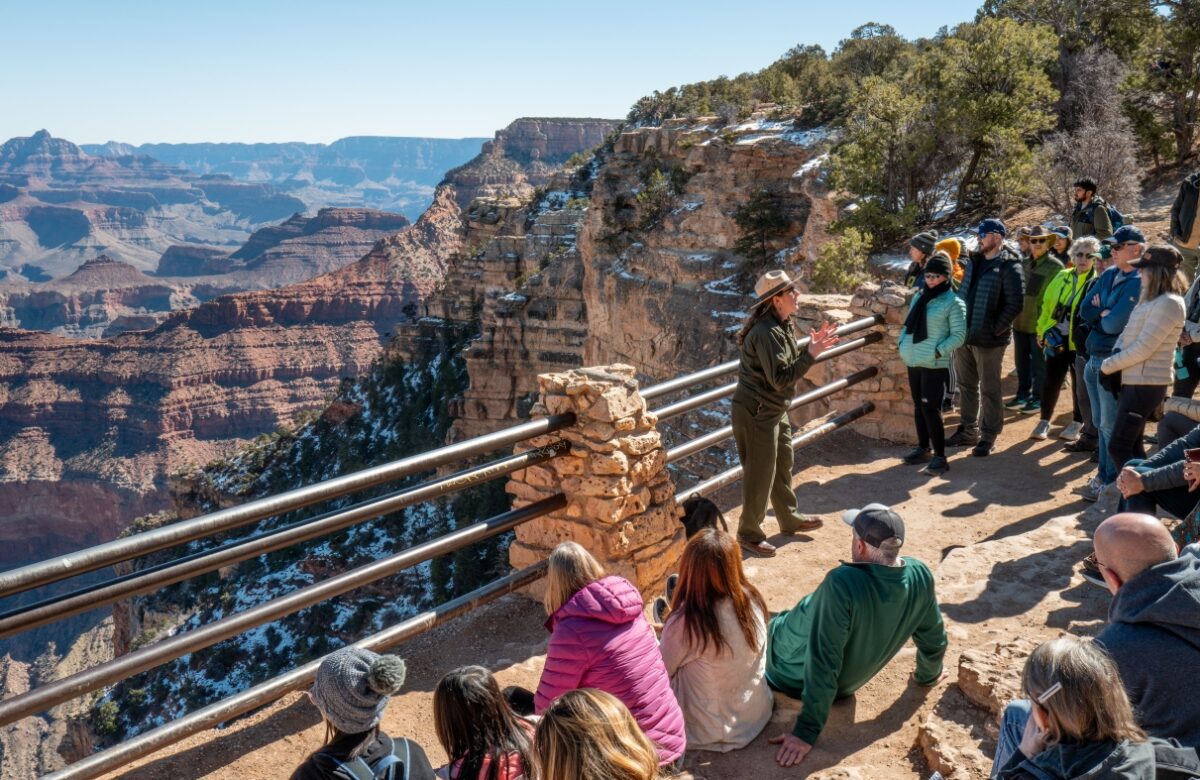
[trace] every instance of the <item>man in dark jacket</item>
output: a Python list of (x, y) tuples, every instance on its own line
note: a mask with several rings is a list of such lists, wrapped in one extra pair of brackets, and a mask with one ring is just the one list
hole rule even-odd
[(951, 446), (975, 445), (972, 454), (981, 457), (990, 454), (1003, 427), (1003, 401), (1001, 393), (1001, 364), (1004, 352), (1011, 339), (1013, 322), (1022, 311), (1025, 284), (1020, 258), (1003, 243), (1007, 230), (1000, 219), (984, 219), (978, 227), (979, 241), (978, 250), (972, 253), (958, 293), (967, 304), (967, 335), (965, 344), (955, 352), (955, 365), (960, 393), (961, 422), (958, 431), (946, 441)]
[(1125, 513), (1108, 518), (1097, 529), (1094, 542), (1097, 563), (1114, 598), (1109, 608), (1109, 623), (1095, 639), (1113, 657), (1141, 726), (1150, 736), (1177, 740), (1183, 745), (1200, 749), (1200, 699), (1191, 683), (1196, 669), (1200, 668), (1200, 559), (1189, 553), (1178, 557), (1175, 542), (1161, 520), (1150, 515)]
[(1171, 242), (1185, 258), (1185, 268), (1191, 279), (1196, 276), (1197, 262), (1200, 257), (1200, 220), (1197, 219), (1200, 208), (1200, 172), (1196, 172), (1184, 179), (1171, 210), (1171, 222), (1170, 226)]
[(1114, 229), (1106, 202), (1097, 195), (1097, 183), (1088, 177), (1075, 181), (1074, 190), (1075, 205), (1072, 215), (1071, 230), (1074, 238), (1093, 236), (1103, 240), (1113, 235)]
[(1186, 462), (1184, 452), (1189, 449), (1200, 447), (1200, 426), (1193, 426), (1187, 434), (1171, 442), (1149, 458), (1132, 460), (1119, 472), (1116, 483), (1122, 494), (1121, 511), (1154, 514), (1157, 508), (1161, 507), (1176, 518), (1183, 519), (1195, 508), (1200, 499), (1200, 494), (1191, 490), (1184, 473)]

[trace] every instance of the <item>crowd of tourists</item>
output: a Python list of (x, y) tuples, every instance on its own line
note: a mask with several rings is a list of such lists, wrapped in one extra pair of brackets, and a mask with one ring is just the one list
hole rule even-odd
[[(1107, 624), (1092, 641), (1065, 636), (1042, 644), (1028, 658), (1021, 681), (1024, 697), (1004, 710), (991, 776), (1005, 780), (1200, 778), (1200, 701), (1190, 680), (1200, 664), (1200, 553), (1195, 520), (1200, 474), (1200, 403), (1190, 399), (1200, 380), (1200, 281), (1188, 285), (1180, 268), (1200, 240), (1197, 209), (1198, 176), (1185, 182), (1172, 214), (1172, 245), (1154, 243), (1101, 198), (1088, 178), (1075, 183), (1076, 206), (1069, 225), (1037, 225), (1011, 232), (1000, 218), (983, 219), (974, 244), (923, 232), (911, 239), (908, 282), (915, 288), (898, 343), (913, 397), (916, 446), (902, 459), (933, 476), (949, 473), (949, 449), (967, 446), (976, 458), (993, 453), (1008, 411), (1038, 416), (1032, 438), (1048, 439), (1061, 395), (1070, 391), (1071, 419), (1058, 433), (1070, 452), (1093, 455), (1097, 469), (1080, 494), (1091, 501), (1111, 485), (1120, 495), (1119, 511), (1099, 525), (1084, 575), (1113, 594)], [(880, 672), (911, 639), (917, 651), (909, 684), (929, 688), (944, 679), (948, 640), (929, 567), (901, 552), (906, 540), (904, 519), (888, 505), (871, 504), (844, 512), (850, 555), (789, 610), (773, 614), (742, 566), (743, 555), (776, 555), (761, 526), (769, 503), (784, 536), (816, 529), (822, 520), (801, 514), (791, 480), (793, 461), (788, 413), (796, 382), (839, 337), (828, 322), (797, 343), (789, 323), (798, 306), (795, 284), (782, 270), (760, 277), (746, 323), (737, 336), (742, 358), (731, 411), (734, 440), (744, 470), (742, 516), (733, 534), (716, 521), (693, 524), (680, 564), (648, 614), (643, 596), (628, 579), (608, 573), (582, 545), (564, 541), (548, 558), (544, 600), (549, 641), (537, 689), (503, 688), (483, 666), (449, 671), (433, 691), (433, 726), (448, 763), (436, 770), (420, 745), (380, 729), (386, 703), (406, 681), (403, 660), (350, 646), (323, 659), (309, 694), (327, 726), (325, 743), (292, 774), (293, 780), (428, 780), (657, 780), (680, 772), (685, 750), (724, 752), (744, 749), (769, 727), (778, 691), (802, 702), (792, 727), (767, 739), (779, 767), (798, 766), (818, 742), (835, 700), (850, 696)], [(1011, 343), (1017, 375), (1016, 395), (1006, 401), (1001, 394), (1001, 363)], [(960, 427), (947, 437), (942, 416), (957, 400)], [(1146, 422), (1157, 419), (1157, 453), (1144, 452)], [(715, 519), (720, 513), (709, 503), (690, 510)], [(1181, 521), (1172, 530), (1154, 514), (1159, 510)]]

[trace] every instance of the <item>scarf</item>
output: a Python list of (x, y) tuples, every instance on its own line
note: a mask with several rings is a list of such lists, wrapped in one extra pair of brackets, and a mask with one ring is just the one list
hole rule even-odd
[(926, 311), (929, 302), (935, 298), (949, 291), (951, 287), (948, 279), (935, 287), (927, 287), (922, 292), (906, 318), (904, 325), (905, 331), (913, 335), (912, 340), (914, 344), (920, 343), (928, 338)]

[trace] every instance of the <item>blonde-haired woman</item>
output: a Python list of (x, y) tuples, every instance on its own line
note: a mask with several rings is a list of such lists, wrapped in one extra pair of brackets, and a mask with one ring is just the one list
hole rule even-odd
[(992, 777), (1002, 780), (1065, 780), (1085, 777), (1089, 780), (1154, 780), (1158, 765), (1167, 765), (1180, 773), (1170, 777), (1200, 777), (1200, 761), (1194, 748), (1178, 748), (1164, 741), (1150, 739), (1138, 725), (1115, 663), (1100, 646), (1089, 640), (1066, 636), (1039, 645), (1027, 660), (1021, 685), (1029, 701), (1011, 703), (1005, 712)]
[(603, 691), (592, 689), (571, 690), (559, 697), (545, 710), (536, 730), (535, 740), (542, 768), (542, 780), (658, 780), (664, 776), (659, 769), (658, 754), (629, 711), (619, 699)]
[(626, 578), (609, 575), (582, 546), (574, 542), (564, 542), (553, 551), (548, 562), (547, 587), (544, 602), (549, 617), (545, 625), (551, 632), (543, 673), (534, 697), (534, 711), (541, 715), (557, 697), (570, 690), (587, 687), (600, 689), (617, 697), (632, 713), (642, 730), (657, 746), (660, 764), (670, 764), (681, 758), (686, 746), (684, 718), (675, 697), (653, 630), (645, 618), (642, 595)]
[(1142, 441), (1147, 419), (1163, 401), (1173, 378), (1174, 353), (1185, 319), (1185, 309), (1182, 294), (1188, 285), (1179, 269), (1182, 258), (1177, 250), (1167, 245), (1156, 245), (1145, 249), (1140, 258), (1129, 262), (1141, 275), (1140, 299), (1116, 342), (1113, 354), (1100, 363), (1101, 385), (1117, 395), (1118, 402), (1112, 434), (1108, 441), (1108, 455), (1115, 470), (1119, 472), (1129, 460), (1146, 455)]

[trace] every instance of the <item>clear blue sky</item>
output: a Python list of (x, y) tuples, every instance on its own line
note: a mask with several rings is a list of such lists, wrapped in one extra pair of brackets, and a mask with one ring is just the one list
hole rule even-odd
[(855, 26), (868, 21), (890, 23), (905, 37), (931, 36), (939, 27), (973, 19), (980, 0), (926, 0), (922, 4), (882, 0), (808, 0), (741, 2), (734, 0), (554, 2), (359, 0), (239, 0), (108, 0), (5, 3), (3, 13), (5, 75), (0, 81), (0, 140), (45, 128), (74, 142), (331, 141), (347, 135), (488, 136), (517, 116), (622, 116), (639, 96), (677, 84), (760, 69), (797, 43), (817, 43), (831, 51)]

